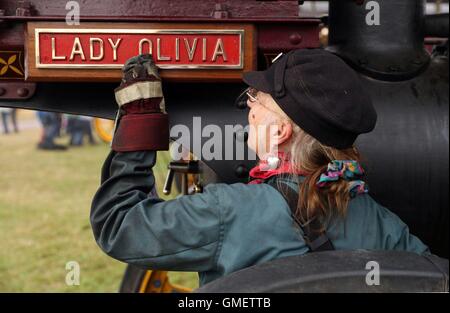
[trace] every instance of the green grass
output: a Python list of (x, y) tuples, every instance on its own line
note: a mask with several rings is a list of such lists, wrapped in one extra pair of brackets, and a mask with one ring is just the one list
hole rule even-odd
[[(71, 149), (65, 152), (51, 152), (39, 151), (35, 148), (40, 134), (40, 129), (30, 129), (20, 133), (6, 136), (0, 135), (0, 292), (117, 292), (126, 265), (107, 256), (99, 249), (94, 240), (89, 221), (90, 202), (99, 185), (101, 167), (110, 147), (104, 144)], [(65, 266), (68, 261), (77, 261), (81, 267), (80, 286), (67, 286), (65, 282), (66, 271)], [(197, 273), (171, 273), (171, 282), (194, 288), (198, 285)], [(155, 174), (159, 187), (166, 171), (163, 158), (160, 158)], [(67, 142), (67, 138), (63, 138), (58, 142), (63, 143)]]

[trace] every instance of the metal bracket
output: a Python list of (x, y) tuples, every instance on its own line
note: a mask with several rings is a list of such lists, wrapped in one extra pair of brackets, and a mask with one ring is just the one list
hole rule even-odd
[(35, 94), (36, 88), (36, 83), (20, 82), (0, 82), (0, 99), (5, 100), (24, 100), (29, 99)]
[(217, 19), (225, 19), (230, 17), (230, 13), (224, 4), (220, 3), (216, 3), (215, 6), (212, 16)]
[(32, 4), (28, 1), (18, 1), (18, 5), (16, 9), (16, 16), (31, 16), (33, 15), (33, 11)]
[[(199, 161), (187, 161), (171, 162), (168, 166), (168, 172), (164, 186), (163, 191), (164, 194), (167, 195), (171, 193), (171, 188), (175, 173), (179, 173), (182, 174), (181, 187), (182, 194), (185, 195), (189, 194), (188, 185), (189, 185), (188, 180), (188, 174), (193, 174), (198, 175), (200, 172)], [(204, 189), (198, 180), (194, 182), (194, 193), (201, 193)]]

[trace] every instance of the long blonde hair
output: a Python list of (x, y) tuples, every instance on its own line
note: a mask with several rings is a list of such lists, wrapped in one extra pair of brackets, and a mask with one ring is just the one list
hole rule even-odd
[(334, 160), (353, 160), (360, 163), (362, 158), (356, 147), (352, 147), (347, 149), (338, 149), (324, 145), (312, 136), (305, 132), (282, 111), (271, 95), (262, 93), (260, 97), (264, 104), (284, 119), (291, 123), (293, 130), (292, 136), (287, 145), (287, 149), (290, 157), (291, 167), (294, 173), (299, 172), (304, 173), (306, 178), (300, 185), (298, 194), (299, 194), (298, 204), (295, 212), (292, 212), (297, 220), (304, 224), (310, 221), (314, 218), (318, 218), (321, 223), (322, 228), (316, 231), (323, 231), (326, 223), (334, 217), (339, 216), (344, 217), (346, 213), (350, 197), (350, 189), (349, 182), (344, 180), (339, 180), (321, 188), (316, 185), (322, 173), (326, 172), (329, 163)]
[(302, 130), (299, 130), (292, 139), (290, 158), (291, 165), (294, 170), (307, 174), (305, 180), (300, 184), (297, 210), (293, 213), (297, 219), (305, 224), (313, 218), (317, 218), (324, 223), (321, 225), (324, 229), (324, 224), (333, 217), (339, 216), (344, 217), (347, 211), (348, 204), (350, 199), (350, 193), (349, 182), (344, 180), (339, 180), (321, 188), (316, 185), (322, 173), (326, 172), (328, 164), (334, 160), (353, 160), (359, 162), (361, 161), (361, 156), (358, 150), (354, 147), (341, 150), (327, 146), (322, 144), (316, 139)]

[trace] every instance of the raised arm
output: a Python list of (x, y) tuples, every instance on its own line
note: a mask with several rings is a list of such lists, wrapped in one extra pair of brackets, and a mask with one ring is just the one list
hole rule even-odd
[(168, 120), (164, 108), (164, 101), (158, 72), (150, 56), (139, 56), (128, 61), (124, 68), (124, 78), (121, 85), (116, 91), (116, 97), (119, 107), (116, 130), (112, 145), (112, 150), (105, 162), (102, 172), (102, 183), (93, 200), (91, 211), (91, 222), (95, 238), (100, 247), (109, 255), (119, 260), (153, 269), (203, 271), (214, 269), (219, 252), (221, 233), (221, 219), (217, 187), (208, 187), (203, 194), (181, 197), (171, 201), (161, 201), (155, 191), (155, 181), (152, 170), (156, 160), (156, 151), (168, 149)]

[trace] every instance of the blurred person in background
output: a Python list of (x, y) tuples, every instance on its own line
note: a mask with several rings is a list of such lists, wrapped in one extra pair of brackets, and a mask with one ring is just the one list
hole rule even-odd
[(3, 132), (4, 134), (8, 134), (9, 132), (7, 121), (7, 117), (9, 113), (10, 109), (8, 108), (0, 108), (1, 119), (3, 124)]
[(56, 133), (56, 137), (61, 137), (61, 131), (63, 127), (63, 114), (57, 113), (56, 116), (57, 114), (56, 124), (57, 122), (56, 129), (57, 129)]
[(8, 134), (10, 133), (8, 125), (8, 116), (10, 116), (14, 132), (18, 134), (18, 130), (16, 116), (17, 109), (7, 108), (0, 108), (1, 118), (3, 124), (4, 134)]
[(84, 116), (83, 118), (82, 116), (82, 124), (84, 133), (87, 137), (89, 142), (89, 144), (93, 145), (97, 144), (97, 143), (94, 138), (93, 134), (92, 125), (93, 118), (91, 117)]
[(69, 115), (67, 119), (67, 133), (71, 135), (70, 142), (70, 146), (83, 146), (84, 142), (84, 137), (87, 136), (90, 144), (96, 144), (92, 131), (92, 118), (90, 117), (73, 115)]
[(15, 133), (18, 133), (19, 131), (17, 124), (17, 110), (16, 108), (12, 108), (10, 113), (12, 125), (13, 125), (13, 129)]
[(54, 141), (58, 135), (60, 131), (59, 129), (61, 124), (60, 121), (60, 117), (58, 113), (38, 111), (37, 115), (43, 127), (43, 131), (40, 142), (38, 144), (38, 149), (49, 150), (66, 150), (65, 146), (57, 144)]

